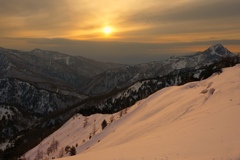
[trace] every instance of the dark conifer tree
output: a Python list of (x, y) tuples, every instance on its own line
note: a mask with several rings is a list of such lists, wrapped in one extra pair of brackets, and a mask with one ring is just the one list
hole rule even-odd
[(102, 127), (102, 131), (107, 125), (107, 123), (105, 119), (104, 119), (101, 125)]
[(70, 150), (70, 156), (76, 155), (76, 149), (73, 145)]

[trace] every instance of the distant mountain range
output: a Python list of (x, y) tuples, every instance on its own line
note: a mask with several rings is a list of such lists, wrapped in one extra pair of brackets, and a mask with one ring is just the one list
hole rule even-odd
[(168, 86), (184, 84), (188, 82), (204, 79), (216, 72), (220, 72), (221, 68), (239, 63), (239, 58), (221, 45), (217, 44), (212, 46), (205, 51), (186, 56), (178, 57), (172, 57), (168, 60), (152, 62), (144, 64), (134, 65), (128, 65), (99, 62), (78, 56), (77, 57), (71, 56), (57, 52), (38, 49), (28, 52), (16, 50), (0, 48), (0, 128), (2, 132), (0, 139), (0, 149), (5, 150), (0, 156), (7, 157), (12, 156), (18, 157), (29, 149), (37, 144), (45, 137), (61, 126), (65, 122), (73, 115), (78, 112), (84, 115), (90, 115), (96, 113), (114, 113), (132, 105), (139, 100), (148, 96), (156, 91)]
[(116, 88), (119, 89), (124, 87), (129, 86), (142, 79), (153, 78), (158, 76), (162, 76), (166, 75), (175, 70), (187, 68), (199, 68), (205, 65), (213, 64), (215, 62), (219, 61), (223, 57), (234, 57), (235, 55), (221, 45), (222, 44), (218, 44), (212, 46), (203, 52), (199, 52), (193, 55), (178, 57), (172, 57), (164, 61), (159, 61), (143, 64), (126, 66), (121, 68), (113, 69), (108, 70), (93, 77), (91, 79), (81, 90), (86, 94), (97, 94), (106, 93)]
[(110, 69), (117, 68), (124, 66), (125, 65), (110, 63), (105, 63), (99, 62), (89, 59), (83, 57), (77, 56), (76, 57), (57, 52), (38, 49), (35, 49), (29, 52), (0, 48), (0, 78), (6, 78), (13, 77), (29, 83), (34, 83), (34, 85), (44, 89), (50, 90), (56, 92), (62, 90), (73, 91), (78, 93), (81, 89), (83, 84), (96, 75)]

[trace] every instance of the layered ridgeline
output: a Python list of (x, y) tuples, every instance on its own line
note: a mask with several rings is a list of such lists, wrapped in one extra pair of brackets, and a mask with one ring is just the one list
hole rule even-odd
[[(124, 66), (116, 64), (109, 64), (97, 62), (80, 57), (73, 57), (63, 54), (51, 51), (35, 50), (31, 52), (25, 52), (13, 50), (1, 49), (1, 97), (1, 130), (3, 131), (0, 138), (0, 145), (2, 150), (5, 150), (1, 157), (7, 158), (11, 157), (13, 159), (20, 156), (29, 149), (38, 144), (41, 140), (59, 127), (77, 112), (85, 115), (89, 115), (97, 113), (114, 113), (132, 105), (138, 101), (165, 87), (175, 85), (181, 85), (193, 81), (205, 79), (215, 72), (220, 72), (222, 67), (231, 66), (239, 62), (239, 58), (225, 48), (221, 45), (214, 45), (205, 51), (191, 55), (180, 57), (172, 57), (168, 60), (137, 65), (128, 66)], [(87, 96), (81, 93), (89, 94)]]
[(138, 102), (129, 108), (111, 115), (103, 114), (95, 114), (87, 117), (77, 114), (64, 124), (61, 128), (45, 139), (37, 146), (25, 154), (22, 158), (31, 160), (36, 159), (43, 159), (62, 158), (61, 160), (91, 159), (106, 160), (116, 160), (129, 159), (134, 160), (145, 159), (149, 160), (172, 159), (200, 160), (207, 159), (240, 159), (240, 140), (239, 136), (240, 132), (240, 128), (239, 124), (240, 118), (239, 114), (240, 110), (240, 64), (233, 67), (224, 69), (221, 74), (215, 74), (208, 79), (196, 82), (191, 82), (181, 86), (176, 86), (165, 88)]
[(180, 57), (172, 57), (169, 59), (162, 61), (158, 61), (144, 64), (134, 65), (124, 67), (115, 69), (111, 69), (96, 76), (91, 79), (82, 89), (83, 92), (87, 94), (93, 94), (93, 95), (97, 94), (106, 93), (112, 90), (117, 89), (123, 88), (131, 85), (140, 80), (159, 77), (167, 75), (172, 72), (176, 70), (183, 69), (190, 69), (188, 68), (195, 69), (201, 68), (207, 66), (219, 61), (224, 57), (235, 57), (235, 55), (225, 48), (220, 44), (217, 44), (212, 46), (203, 52), (199, 52), (193, 55), (184, 56)]
[(8, 49), (0, 48), (0, 78), (8, 78), (10, 77), (17, 78), (23, 81), (28, 82), (34, 83), (34, 85), (40, 88), (62, 93), (71, 91), (79, 93), (79, 90), (83, 87), (83, 83), (85, 83), (91, 78), (98, 74), (110, 69), (122, 67), (123, 65), (119, 64), (107, 63), (98, 62), (93, 60), (78, 56), (72, 56), (57, 52), (37, 49), (29, 52)]

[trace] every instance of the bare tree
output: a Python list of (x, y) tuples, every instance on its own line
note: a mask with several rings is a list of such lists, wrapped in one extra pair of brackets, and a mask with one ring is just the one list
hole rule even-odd
[(34, 160), (41, 160), (43, 157), (43, 152), (38, 150), (36, 157), (35, 156)]
[(123, 111), (122, 109), (119, 113), (119, 116), (122, 117), (123, 115)]
[(71, 147), (70, 146), (66, 146), (65, 148), (66, 154), (70, 152)]
[(59, 157), (60, 158), (64, 156), (64, 148), (62, 147), (59, 152), (58, 158)]
[(96, 127), (95, 123), (93, 126), (92, 135), (95, 135), (97, 130)]
[(83, 128), (85, 128), (87, 126), (88, 122), (88, 117), (85, 117), (84, 119)]
[(54, 140), (53, 142), (53, 146), (54, 150), (57, 150), (59, 145), (59, 141), (58, 140)]
[(125, 113), (123, 114), (127, 114), (128, 108), (125, 108), (123, 112)]
[(92, 137), (92, 133), (89, 134), (89, 139), (93, 138)]
[(53, 151), (52, 147), (51, 146), (47, 148), (47, 155), (50, 155)]
[(50, 145), (47, 149), (47, 154), (50, 155), (51, 153), (56, 151), (59, 145), (59, 141), (54, 139), (53, 139)]
[(110, 122), (111, 124), (114, 120), (114, 118), (113, 114), (110, 118)]

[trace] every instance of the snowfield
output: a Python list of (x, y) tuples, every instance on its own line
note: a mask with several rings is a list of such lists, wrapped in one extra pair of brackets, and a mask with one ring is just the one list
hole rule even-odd
[[(207, 79), (202, 81), (189, 83), (182, 86), (175, 86), (166, 88), (159, 91), (145, 99), (140, 101), (128, 109), (126, 114), (121, 117), (119, 113), (112, 115), (102, 115), (98, 114), (90, 116), (86, 118), (80, 115), (77, 115), (71, 119), (57, 131), (42, 141), (42, 143), (25, 154), (26, 158), (34, 159), (39, 152), (42, 152), (44, 159), (58, 158), (61, 149), (66, 146), (76, 146), (77, 155), (69, 157), (69, 154), (65, 154), (61, 160), (184, 160), (240, 160), (240, 65), (236, 65), (235, 67), (223, 69), (223, 73), (214, 75)], [(54, 139), (59, 141), (58, 149), (49, 155), (44, 154), (51, 143)], [(104, 119), (109, 123), (107, 127), (102, 130), (100, 125)], [(110, 124), (110, 119), (114, 117), (114, 121)], [(84, 127), (85, 120), (88, 124)], [(91, 139), (88, 138), (91, 133)]]

